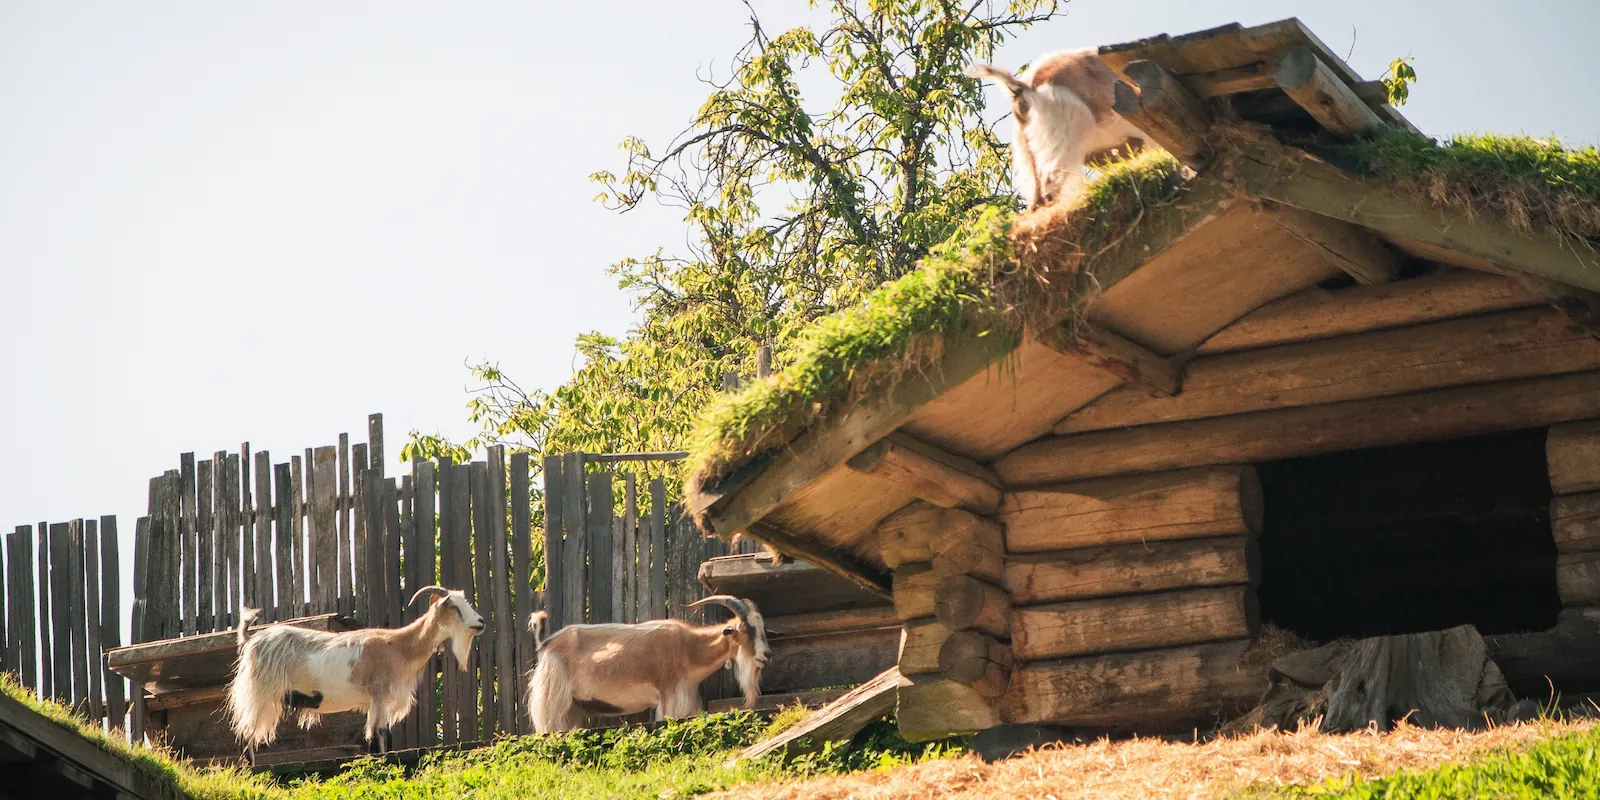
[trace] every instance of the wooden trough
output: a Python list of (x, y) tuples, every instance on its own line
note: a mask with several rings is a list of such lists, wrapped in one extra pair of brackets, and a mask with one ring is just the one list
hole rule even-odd
[[(238, 653), (236, 633), (229, 631), (143, 643), (106, 651), (107, 667), (130, 680), (138, 691), (142, 683), (149, 736), (170, 746), (181, 755), (196, 762), (237, 763), (245, 754), (225, 719), (225, 696)], [(303, 731), (290, 719), (280, 725), (277, 742), (254, 752), (252, 762), (261, 765), (352, 756), (364, 751), (364, 712), (348, 712), (325, 716), (319, 726)], [(317, 630), (343, 632), (361, 627), (354, 619), (338, 613), (291, 619), (281, 623)]]
[(935, 367), (814, 424), (787, 445), (711, 485), (690, 485), (696, 511), (723, 537), (741, 533), (814, 563), (869, 592), (887, 593), (902, 628), (898, 722), (907, 738), (929, 738), (1017, 723), (1156, 733), (1213, 727), (1255, 704), (1267, 687), (1267, 663), (1256, 641), (1265, 621), (1318, 641), (1476, 627), (1514, 692), (1591, 691), (1600, 684), (1600, 661), (1575, 657), (1600, 649), (1600, 374), (1600, 343), (1588, 312), (1600, 287), (1600, 256), (1583, 244), (1515, 232), (1489, 214), (1455, 215), (1270, 138), (1245, 142), (1224, 180), (1208, 173), (1212, 101), (1227, 96), (1241, 118), (1283, 132), (1343, 136), (1407, 121), (1296, 20), (1103, 47), (1100, 56), (1126, 79), (1117, 109), (1197, 171), (1172, 213), (1133, 229), (1115, 250), (1084, 268), (1086, 338), (1035, 325), (1019, 345), (952, 333)]

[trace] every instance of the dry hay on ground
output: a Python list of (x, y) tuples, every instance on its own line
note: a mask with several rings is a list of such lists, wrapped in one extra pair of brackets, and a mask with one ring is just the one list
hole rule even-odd
[(772, 784), (750, 784), (710, 796), (728, 800), (890, 800), (898, 798), (966, 798), (1004, 800), (1027, 798), (1130, 800), (1148, 798), (1218, 798), (1247, 789), (1314, 784), (1331, 777), (1376, 777), (1404, 770), (1424, 770), (1487, 751), (1522, 747), (1544, 738), (1586, 730), (1597, 724), (1593, 719), (1574, 722), (1532, 722), (1471, 733), (1455, 730), (1430, 730), (1404, 724), (1391, 733), (1320, 734), (1310, 730), (1287, 734), (1266, 732), (1196, 744), (1144, 739), (1049, 748), (987, 766), (971, 755), (890, 770)]

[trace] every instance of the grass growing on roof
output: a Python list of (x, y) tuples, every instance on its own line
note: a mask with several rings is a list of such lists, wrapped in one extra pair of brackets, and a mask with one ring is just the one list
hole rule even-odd
[(266, 778), (253, 775), (238, 767), (204, 770), (196, 770), (164, 750), (141, 745), (128, 745), (119, 731), (109, 734), (73, 714), (68, 707), (53, 701), (40, 700), (32, 690), (25, 688), (11, 673), (0, 673), (0, 691), (107, 752), (129, 762), (141, 771), (197, 800), (264, 800), (282, 795)]
[(1553, 232), (1584, 238), (1600, 237), (1600, 148), (1565, 148), (1558, 140), (1488, 134), (1459, 136), (1442, 142), (1398, 129), (1384, 129), (1375, 135), (1348, 145), (1347, 149), (1376, 172), (1378, 176), (1442, 208), (1469, 213), (1489, 213), (1504, 219), (1513, 229), (1524, 232)]
[(747, 460), (786, 444), (812, 423), (871, 394), (887, 390), (906, 376), (932, 369), (952, 336), (999, 337), (998, 353), (1017, 341), (1024, 323), (1069, 304), (1072, 281), (1050, 279), (1071, 274), (1101, 253), (1114, 248), (1152, 207), (1171, 197), (1180, 165), (1165, 152), (1149, 151), (1109, 167), (1073, 205), (1032, 214), (1014, 244), (1015, 213), (996, 207), (987, 208), (931, 252), (919, 268), (874, 290), (858, 305), (817, 321), (794, 346), (788, 364), (769, 378), (720, 399), (699, 418), (688, 439), (690, 488), (713, 485)]

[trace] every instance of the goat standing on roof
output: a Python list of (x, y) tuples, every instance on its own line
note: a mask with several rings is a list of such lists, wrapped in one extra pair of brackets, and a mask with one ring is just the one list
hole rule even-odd
[(298, 713), (301, 728), (315, 726), (321, 715), (363, 708), (367, 709), (366, 738), (375, 747), (379, 734), (408, 715), (413, 707), (419, 673), (438, 648), (448, 642), (457, 663), (465, 671), (471, 639), (483, 631), (484, 621), (460, 591), (429, 585), (417, 591), (410, 603), (427, 594), (438, 595), (423, 616), (399, 629), (367, 629), (336, 633), (283, 625), (271, 626), (250, 637), (248, 627), (258, 611), (246, 608), (238, 627), (239, 661), (228, 695), (228, 715), (235, 734), (250, 748), (274, 742), (285, 707)]
[(700, 683), (718, 669), (731, 663), (749, 709), (759, 694), (759, 677), (770, 656), (764, 619), (753, 602), (728, 595), (712, 595), (690, 605), (720, 604), (734, 612), (734, 620), (695, 628), (681, 620), (671, 619), (632, 624), (567, 625), (547, 640), (541, 639), (546, 612), (536, 612), (529, 621), (535, 638), (537, 664), (529, 679), (528, 709), (536, 731), (543, 734), (578, 728), (585, 714), (627, 715), (655, 708), (661, 719), (681, 719), (701, 712)]
[(1143, 148), (1150, 138), (1113, 110), (1118, 75), (1100, 60), (1096, 48), (1051, 53), (1038, 58), (1020, 77), (986, 64), (974, 65), (968, 72), (972, 77), (993, 79), (1010, 91), (1016, 127), (1013, 146), (1013, 182), (1030, 209), (1074, 195), (1084, 183), (1084, 166), (1099, 166), (1119, 154), (1125, 157)]

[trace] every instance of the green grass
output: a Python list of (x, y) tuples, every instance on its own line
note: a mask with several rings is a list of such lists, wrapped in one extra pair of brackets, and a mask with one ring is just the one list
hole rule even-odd
[(1497, 753), (1462, 764), (1450, 764), (1430, 771), (1402, 772), (1386, 777), (1361, 781), (1333, 780), (1317, 786), (1286, 790), (1267, 797), (1327, 800), (1432, 800), (1478, 798), (1533, 799), (1600, 798), (1600, 729), (1550, 739), (1521, 751)]
[(797, 721), (802, 713), (783, 713), (770, 722), (745, 711), (704, 716), (652, 730), (581, 731), (562, 735), (509, 738), (483, 750), (430, 755), (412, 771), (374, 759), (362, 759), (333, 778), (295, 781), (286, 787), (293, 797), (314, 800), (381, 800), (385, 798), (477, 798), (481, 800), (555, 800), (559, 798), (638, 798), (687, 797), (751, 781), (775, 780), (869, 769), (885, 769), (958, 752), (952, 743), (913, 745), (899, 738), (891, 723), (879, 723), (865, 731), (854, 748), (835, 747), (785, 763), (777, 756), (726, 766), (727, 759), (738, 750)]
[(1011, 228), (1016, 216), (1010, 210), (987, 208), (931, 253), (918, 269), (871, 292), (861, 303), (818, 321), (794, 345), (787, 365), (771, 377), (718, 401), (698, 420), (688, 439), (690, 488), (709, 487), (752, 458), (786, 444), (813, 422), (853, 405), (858, 399), (886, 391), (905, 376), (933, 368), (949, 338), (960, 335), (1005, 337), (1014, 341), (1033, 310), (1066, 305), (1070, 280), (1047, 281), (1048, 272), (1059, 269), (1064, 246), (1081, 261), (1113, 246), (1149, 207), (1170, 199), (1178, 163), (1165, 153), (1152, 152), (1115, 165), (1094, 183), (1073, 214), (1031, 231), (1031, 249), (1013, 254)]
[(120, 732), (111, 735), (73, 715), (66, 705), (38, 699), (32, 690), (25, 688), (11, 673), (0, 673), (0, 691), (110, 753), (129, 762), (157, 780), (173, 786), (197, 800), (264, 800), (278, 797), (281, 793), (265, 777), (253, 775), (239, 768), (232, 768), (201, 771), (193, 769), (164, 750), (126, 744)]

